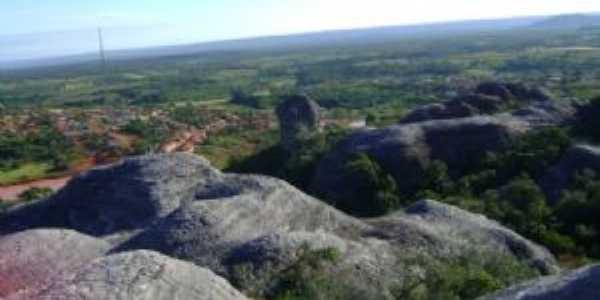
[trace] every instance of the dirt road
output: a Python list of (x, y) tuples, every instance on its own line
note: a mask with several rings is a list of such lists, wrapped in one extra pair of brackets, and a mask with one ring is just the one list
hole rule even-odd
[(51, 179), (45, 179), (26, 183), (3, 187), (0, 187), (0, 199), (7, 201), (16, 200), (21, 193), (29, 189), (34, 187), (43, 188), (49, 188), (55, 191), (59, 190), (66, 185), (71, 178), (71, 176), (62, 177)]

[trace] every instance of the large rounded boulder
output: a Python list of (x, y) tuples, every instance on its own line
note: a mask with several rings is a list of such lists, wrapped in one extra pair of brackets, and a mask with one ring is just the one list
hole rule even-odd
[[(162, 300), (185, 299), (214, 300), (243, 300), (248, 299), (233, 287), (224, 279), (216, 275), (212, 271), (150, 251), (138, 251), (108, 256), (95, 260), (47, 290), (35, 296), (38, 300), (53, 300), (57, 299), (72, 300), (118, 300), (122, 299), (133, 300)], [(9, 298), (15, 300), (25, 298)]]
[(33, 295), (52, 286), (67, 274), (85, 265), (90, 261), (106, 254), (111, 248), (107, 242), (69, 230), (53, 230), (42, 229), (22, 232), (0, 238), (0, 299), (34, 299)]
[(540, 182), (549, 200), (553, 202), (558, 201), (563, 191), (568, 188), (577, 173), (581, 173), (587, 170), (593, 171), (597, 174), (600, 174), (600, 148), (589, 145), (575, 145), (568, 150), (561, 159), (558, 164), (549, 169), (547, 173), (541, 178)]
[(307, 138), (319, 130), (320, 126), (320, 108), (316, 102), (303, 95), (295, 95), (287, 97), (277, 108), (276, 112), (279, 120), (281, 136), (281, 145), (288, 151), (293, 152), (296, 148), (301, 140)]
[(303, 193), (283, 181), (269, 177), (223, 174), (197, 186), (192, 197), (184, 205), (162, 220), (149, 228), (123, 245), (121, 249), (152, 249), (182, 259), (191, 261), (221, 273), (226, 273), (227, 269), (223, 262), (233, 249), (258, 238), (275, 233), (287, 233), (296, 231), (315, 232), (321, 231), (346, 235), (365, 229), (366, 225)]
[(475, 250), (480, 253), (515, 257), (526, 264), (544, 274), (552, 274), (559, 271), (555, 258), (547, 249), (541, 247), (494, 221), (489, 219), (482, 215), (470, 213), (458, 208), (431, 200), (424, 200), (411, 205), (405, 211), (369, 221), (373, 225), (373, 231), (369, 235), (379, 236), (393, 243), (397, 248), (406, 249), (415, 249), (422, 253), (427, 253), (435, 257), (455, 257)]
[(127, 159), (113, 165), (92, 170), (75, 178), (63, 189), (50, 199), (14, 209), (4, 217), (0, 217), (0, 234), (7, 233), (33, 228), (67, 228), (95, 236), (103, 236), (125, 231), (140, 229), (178, 209), (182, 201), (193, 197), (194, 189), (199, 180), (207, 180), (218, 175), (218, 171), (211, 167), (208, 162), (191, 154), (180, 153), (168, 156), (162, 155), (152, 155)]
[(338, 143), (330, 153), (319, 163), (313, 183), (316, 192), (333, 201), (352, 197), (358, 193), (353, 188), (361, 185), (351, 176), (344, 176), (346, 167), (353, 158), (360, 153), (365, 153), (379, 164), (385, 171), (393, 176), (401, 192), (409, 194), (418, 188), (431, 161), (443, 161), (452, 175), (458, 175), (483, 158), (489, 152), (500, 151), (508, 146), (511, 139), (527, 132), (530, 128), (528, 123), (507, 115), (501, 116), (481, 116), (459, 119), (430, 121), (404, 125), (397, 125), (382, 129), (361, 131), (353, 134)]
[[(574, 108), (570, 105), (560, 104), (553, 101), (553, 96), (543, 88), (535, 88), (513, 83), (484, 82), (477, 86), (473, 93), (458, 96), (453, 99), (441, 103), (437, 103), (416, 108), (400, 120), (399, 124), (407, 124), (435, 120), (451, 119), (471, 117), (479, 115), (490, 115), (512, 111), (519, 111), (516, 115), (521, 115), (526, 114), (530, 117), (549, 119), (559, 123), (564, 121), (563, 119), (555, 120), (560, 117), (567, 118), (565, 109)], [(569, 111), (571, 117), (576, 113), (573, 111)]]

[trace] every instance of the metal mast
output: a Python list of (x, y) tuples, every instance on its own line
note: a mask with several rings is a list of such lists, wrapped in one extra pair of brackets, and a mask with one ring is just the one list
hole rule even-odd
[(98, 28), (99, 49), (99, 51), (101, 62), (103, 67), (105, 67), (107, 63), (106, 58), (103, 39), (102, 30), (101, 28)]

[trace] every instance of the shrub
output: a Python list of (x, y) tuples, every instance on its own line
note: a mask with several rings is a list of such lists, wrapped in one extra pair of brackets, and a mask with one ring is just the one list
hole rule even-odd
[(394, 289), (393, 293), (396, 299), (403, 300), (447, 299), (452, 300), (474, 299), (511, 285), (538, 275), (536, 271), (520, 263), (514, 258), (509, 256), (485, 255), (481, 253), (472, 253), (472, 255), (466, 255), (456, 258), (438, 261), (431, 258), (419, 258), (413, 263), (425, 270), (421, 275), (409, 277), (402, 287)]
[(418, 199), (428, 198), (431, 199), (438, 199), (454, 193), (455, 185), (448, 174), (448, 166), (442, 161), (435, 160), (430, 163), (425, 170), (420, 189), (416, 194)]
[(23, 164), (30, 162), (51, 163), (55, 170), (62, 170), (68, 167), (68, 164), (74, 151), (74, 145), (63, 135), (52, 127), (46, 125), (42, 125), (35, 131), (20, 135), (8, 133), (0, 133), (0, 169), (11, 169)]
[(565, 151), (571, 146), (572, 142), (566, 130), (556, 127), (549, 127), (526, 135), (512, 142), (509, 148), (502, 152), (489, 155), (484, 164), (484, 169), (492, 169), (497, 171), (498, 178), (500, 182), (508, 180), (523, 173), (527, 173), (536, 176), (557, 162)]
[(346, 131), (341, 129), (332, 128), (325, 132), (313, 135), (309, 138), (303, 139), (298, 143), (297, 148), (293, 153), (289, 153), (283, 149), (280, 145), (276, 145), (265, 148), (254, 155), (237, 161), (232, 162), (227, 171), (241, 173), (249, 173), (262, 174), (277, 177), (285, 180), (297, 187), (305, 191), (309, 191), (311, 182), (318, 163), (326, 152), (339, 140), (346, 135)]
[(52, 189), (47, 188), (43, 188), (33, 187), (23, 192), (18, 196), (18, 200), (25, 202), (28, 202), (48, 197), (54, 193)]
[(348, 282), (341, 276), (334, 276), (330, 271), (331, 267), (336, 265), (339, 255), (338, 249), (333, 248), (329, 248), (317, 250), (310, 250), (307, 246), (300, 249), (298, 255), (298, 260), (277, 278), (277, 283), (275, 288), (268, 298), (276, 300), (335, 300), (368, 299), (372, 297)]
[(577, 249), (576, 243), (571, 237), (561, 234), (553, 230), (549, 230), (542, 233), (541, 237), (539, 242), (540, 242), (551, 250), (554, 254), (571, 253), (575, 253)]
[(400, 207), (400, 201), (398, 189), (394, 178), (383, 170), (379, 164), (364, 153), (358, 153), (346, 166), (345, 176), (351, 176), (358, 185), (356, 188), (357, 192), (352, 197), (336, 203), (339, 208), (353, 215), (364, 217), (370, 217), (383, 215)]
[(592, 172), (587, 171), (576, 175), (574, 182), (570, 190), (564, 193), (555, 210), (555, 214), (561, 226), (560, 228), (563, 233), (573, 237), (577, 244), (581, 246), (586, 254), (595, 257), (600, 257), (600, 221), (597, 216), (600, 214), (600, 180), (596, 180), (596, 175)]
[(262, 95), (253, 92), (247, 91), (241, 88), (233, 88), (230, 92), (230, 97), (232, 103), (253, 108), (258, 109), (264, 109), (276, 106), (280, 100), (277, 95)]
[(191, 103), (188, 103), (184, 106), (177, 106), (169, 110), (169, 116), (174, 120), (181, 123), (198, 127), (206, 126), (206, 120), (202, 114), (202, 113), (197, 110)]
[(156, 119), (145, 120), (137, 119), (131, 121), (122, 127), (121, 131), (127, 134), (135, 135), (139, 138), (134, 145), (135, 154), (141, 154), (156, 151), (156, 148), (169, 136), (169, 129), (167, 125)]
[(486, 199), (490, 205), (499, 205), (501, 215), (495, 216), (500, 220), (517, 230), (517, 231), (530, 237), (536, 237), (536, 240), (541, 240), (541, 235), (547, 229), (546, 225), (549, 221), (552, 212), (546, 203), (545, 195), (536, 183), (528, 175), (523, 175), (512, 180), (496, 194), (496, 199)]

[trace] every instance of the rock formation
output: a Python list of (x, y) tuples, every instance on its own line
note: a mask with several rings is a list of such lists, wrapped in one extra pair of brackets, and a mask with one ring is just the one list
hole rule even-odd
[[(137, 251), (112, 255), (94, 260), (86, 266), (71, 274), (51, 288), (40, 292), (35, 298), (39, 300), (54, 300), (58, 299), (73, 300), (95, 300), (99, 299), (112, 300), (162, 300), (185, 299), (216, 300), (246, 300), (247, 298), (234, 288), (224, 279), (216, 275), (212, 271), (150, 251)], [(14, 300), (27, 298), (9, 297)]]
[(432, 104), (417, 108), (400, 120), (400, 124), (407, 124), (433, 120), (437, 120), (463, 118), (486, 114), (491, 114), (499, 112), (507, 105), (506, 101), (498, 97), (478, 94), (472, 94), (456, 97), (455, 99), (445, 102)]
[(353, 134), (341, 141), (319, 164), (314, 181), (315, 190), (329, 199), (336, 200), (345, 197), (350, 197), (356, 193), (352, 188), (358, 186), (351, 177), (339, 175), (345, 173), (344, 169), (350, 159), (359, 152), (366, 153), (380, 164), (384, 170), (394, 177), (401, 192), (407, 192), (414, 191), (420, 183), (428, 166), (432, 161), (437, 160), (445, 162), (452, 174), (458, 174), (483, 157), (490, 151), (499, 151), (506, 147), (510, 139), (527, 132), (530, 128), (529, 123), (507, 115), (501, 116), (480, 116), (467, 118), (447, 120), (436, 120), (404, 125), (397, 125), (382, 129), (361, 131)]
[(490, 300), (562, 300), (566, 299), (589, 300), (596, 300), (600, 299), (600, 264), (579, 269), (565, 274), (547, 277), (536, 280), (510, 288), (485, 299)]
[(182, 201), (193, 197), (196, 184), (191, 178), (211, 178), (220, 174), (216, 169), (204, 167), (209, 163), (188, 153), (169, 156), (150, 156), (128, 159), (110, 167), (94, 169), (75, 178), (60, 192), (47, 201), (35, 203), (20, 208), (0, 220), (0, 234), (19, 231), (25, 228), (38, 228), (57, 227), (74, 229), (80, 232), (96, 236), (108, 235), (143, 228), (158, 219), (166, 216), (180, 207)]
[(516, 115), (534, 115), (539, 118), (552, 116), (556, 118), (557, 116), (572, 117), (575, 113), (574, 108), (570, 105), (562, 103), (560, 104), (550, 101), (554, 98), (546, 91), (540, 88), (532, 88), (519, 84), (506, 84), (491, 82), (487, 82), (479, 85), (472, 94), (462, 95), (448, 101), (424, 106), (416, 109), (411, 112), (400, 121), (400, 124), (407, 124), (432, 120), (463, 118), (479, 115), (490, 115), (531, 106), (531, 108), (520, 112)]
[(488, 219), (484, 215), (473, 214), (458, 208), (431, 200), (422, 200), (408, 207), (405, 211), (376, 219), (371, 222), (379, 236), (386, 236), (396, 243), (400, 245), (400, 249), (415, 247), (426, 250), (430, 253), (437, 251), (439, 256), (451, 254), (456, 251), (465, 251), (468, 247), (464, 248), (456, 247), (452, 241), (460, 243), (464, 242), (477, 244), (479, 250), (484, 252), (516, 256), (526, 260), (529, 265), (547, 274), (552, 274), (559, 270), (553, 257), (546, 249), (538, 246), (496, 222)]
[(600, 174), (600, 148), (588, 145), (575, 145), (565, 153), (560, 161), (557, 165), (552, 167), (540, 181), (540, 183), (548, 198), (552, 202), (558, 201), (563, 190), (567, 189), (572, 181), (576, 173), (581, 172), (587, 169), (596, 172), (596, 174)]
[(581, 107), (578, 103), (566, 100), (559, 102), (554, 102), (550, 101), (546, 102), (537, 102), (523, 108), (512, 111), (511, 115), (529, 123), (534, 127), (551, 126), (563, 126), (576, 124)]
[(553, 98), (541, 89), (533, 88), (518, 84), (483, 83), (476, 90), (475, 94), (458, 97), (447, 102), (417, 108), (401, 120), (399, 124), (387, 128), (372, 130), (362, 130), (350, 135), (337, 144), (331, 152), (320, 162), (313, 183), (315, 192), (333, 201), (351, 197), (356, 194), (357, 178), (345, 175), (344, 169), (348, 162), (360, 152), (366, 153), (372, 158), (388, 173), (394, 177), (401, 192), (408, 194), (418, 189), (426, 170), (433, 160), (444, 162), (448, 167), (450, 175), (454, 177), (458, 176), (488, 153), (501, 151), (507, 146), (509, 141), (529, 131), (550, 126), (561, 126), (575, 124), (581, 112), (581, 105), (571, 101), (549, 101)]
[[(22, 252), (23, 258), (12, 261), (4, 257), (0, 266), (0, 279), (11, 278), (22, 261), (36, 261), (40, 247), (57, 250), (40, 256), (42, 261), (52, 260), (50, 277), (30, 276), (26, 269), (14, 281), (0, 281), (0, 294), (17, 299), (77, 299), (245, 299), (218, 275), (235, 282), (237, 288), (255, 295), (268, 295), (283, 272), (296, 262), (303, 249), (334, 249), (339, 253), (337, 261), (325, 270), (331, 278), (342, 279), (359, 294), (378, 299), (391, 299), (390, 289), (412, 274), (415, 257), (426, 257), (430, 262), (474, 255), (485, 260), (501, 256), (545, 274), (557, 271), (557, 266), (551, 253), (491, 220), (433, 201), (422, 201), (402, 212), (379, 219), (361, 220), (348, 216), (301, 192), (283, 181), (263, 176), (224, 174), (210, 166), (207, 161), (189, 154), (179, 153), (130, 158), (112, 166), (91, 171), (75, 179), (62, 191), (50, 199), (13, 209), (0, 218), (0, 227), (6, 235), (0, 238), (0, 253), (15, 253), (24, 247), (33, 247), (31, 252)], [(23, 231), (34, 228), (58, 228), (54, 230)], [(95, 237), (90, 237), (69, 231), (74, 229)], [(38, 246), (32, 241), (42, 241)], [(66, 234), (67, 238), (56, 238)]]
[(541, 102), (550, 101), (554, 99), (550, 92), (543, 88), (537, 87), (532, 87), (519, 83), (508, 83), (488, 82), (484, 82), (477, 86), (475, 93), (485, 95), (498, 97), (504, 100), (514, 99), (523, 102)]
[(111, 248), (109, 243), (69, 230), (49, 230), (45, 229), (21, 232), (16, 234), (0, 238), (0, 300), (13, 295), (21, 295), (17, 299), (34, 299), (33, 295), (54, 285), (58, 279), (79, 268), (86, 264), (91, 260), (105, 255)]
[(280, 123), (281, 139), (281, 145), (287, 150), (291, 152), (295, 150), (300, 140), (308, 138), (313, 134), (320, 130), (320, 107), (313, 101), (306, 96), (296, 95), (287, 97), (284, 102), (277, 107), (276, 112)]

